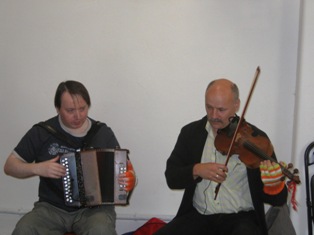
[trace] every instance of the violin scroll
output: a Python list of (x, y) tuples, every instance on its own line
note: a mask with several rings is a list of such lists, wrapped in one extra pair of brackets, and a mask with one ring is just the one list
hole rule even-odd
[(280, 164), (279, 165), (281, 166), (281, 170), (282, 170), (284, 175), (281, 180), (284, 181), (287, 176), (289, 179), (297, 184), (300, 184), (301, 183), (300, 179), (298, 175), (299, 174), (299, 170), (296, 168), (293, 169), (293, 164), (291, 163), (289, 163), (286, 168)]

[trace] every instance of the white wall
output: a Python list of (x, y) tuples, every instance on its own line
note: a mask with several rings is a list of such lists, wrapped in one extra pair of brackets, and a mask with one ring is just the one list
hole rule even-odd
[[(313, 43), (314, 37), (314, 29), (313, 22), (314, 18), (313, 14), (314, 10), (314, 1), (309, 0), (302, 1), (300, 26), (300, 33), (299, 66), (297, 77), (296, 103), (295, 118), (295, 124), (293, 138), (293, 155), (294, 161), (301, 172), (300, 176), (304, 183), (298, 188), (297, 195), (297, 201), (299, 202), (298, 211), (292, 211), (291, 216), (294, 221), (295, 227), (299, 234), (307, 234), (308, 229), (307, 220), (307, 214), (304, 173), (304, 153), (307, 146), (314, 141), (314, 112), (313, 93), (314, 85), (313, 72), (314, 74), (313, 59), (314, 47)], [(314, 171), (313, 165), (309, 168), (312, 175)]]
[[(73, 79), (83, 82), (89, 90), (92, 100), (91, 117), (105, 122), (113, 128), (122, 147), (130, 149), (132, 159), (139, 181), (128, 207), (117, 208), (118, 214), (136, 217), (168, 217), (176, 214), (183, 192), (169, 190), (164, 179), (165, 163), (176, 141), (177, 136), (182, 126), (205, 115), (204, 104), (204, 91), (207, 84), (213, 79), (224, 77), (234, 80), (239, 86), (243, 105), (246, 100), (256, 67), (260, 66), (262, 71), (245, 118), (267, 132), (272, 141), (279, 159), (288, 162), (294, 162), (302, 172), (302, 155), (306, 144), (313, 140), (308, 128), (312, 123), (310, 114), (306, 126), (303, 121), (304, 115), (311, 111), (305, 104), (312, 86), (310, 55), (311, 39), (310, 9), (305, 10), (302, 50), (298, 51), (299, 24), (304, 22), (299, 20), (299, 9), (302, 2), (282, 0), (275, 1), (221, 0), (187, 1), (156, 1), (69, 0), (65, 1), (25, 0), (1, 0), (0, 5), (0, 99), (1, 118), (0, 129), (1, 164), (27, 130), (35, 123), (55, 115), (53, 98), (56, 87), (62, 80)], [(37, 179), (17, 180), (6, 176), (1, 171), (0, 211), (27, 212), (37, 198)], [(301, 207), (296, 217), (303, 215), (296, 226), (304, 235), (304, 190), (302, 185), (299, 198)], [(298, 73), (298, 53), (301, 53), (302, 65)], [(314, 5), (308, 0), (307, 5)]]

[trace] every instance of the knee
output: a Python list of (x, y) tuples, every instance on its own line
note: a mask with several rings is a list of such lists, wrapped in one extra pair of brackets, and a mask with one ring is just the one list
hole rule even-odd
[(30, 225), (17, 225), (12, 233), (12, 235), (29, 235), (36, 234), (36, 229)]
[(115, 228), (112, 226), (108, 226), (96, 225), (98, 226), (94, 226), (89, 229), (88, 234), (93, 235), (117, 235)]
[(249, 234), (256, 235), (260, 234), (260, 231), (258, 227), (256, 226), (245, 224), (238, 224), (234, 229), (232, 232), (232, 234), (238, 235), (236, 234), (240, 234), (239, 235), (245, 234)]

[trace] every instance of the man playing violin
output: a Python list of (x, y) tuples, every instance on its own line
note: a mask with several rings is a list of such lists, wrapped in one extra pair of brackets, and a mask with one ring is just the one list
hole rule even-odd
[[(268, 160), (260, 162), (260, 167), (255, 168), (247, 167), (239, 158), (239, 154), (233, 154), (226, 165), (227, 156), (222, 154), (216, 149), (215, 140), (218, 131), (229, 126), (232, 119), (238, 111), (240, 106), (239, 91), (237, 85), (226, 79), (219, 79), (211, 82), (208, 86), (205, 93), (205, 105), (207, 116), (191, 123), (182, 128), (173, 151), (168, 159), (165, 174), (168, 186), (172, 189), (185, 189), (179, 210), (174, 219), (165, 226), (155, 233), (155, 235), (171, 235), (175, 234), (186, 235), (268, 235), (265, 219), (264, 202), (274, 206), (283, 206), (287, 201), (288, 190), (282, 178), (282, 172), (278, 164)], [(254, 126), (254, 133), (268, 138), (264, 132)], [(271, 158), (277, 159), (273, 151)], [(220, 185), (218, 195), (216, 185)]]

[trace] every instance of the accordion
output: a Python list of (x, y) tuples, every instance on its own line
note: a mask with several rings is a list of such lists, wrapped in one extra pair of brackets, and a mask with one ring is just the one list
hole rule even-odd
[(62, 179), (64, 193), (65, 203), (67, 206), (80, 207), (88, 207), (109, 204), (118, 204), (122, 205), (128, 203), (128, 193), (125, 191), (123, 185), (118, 184), (118, 175), (127, 171), (127, 160), (129, 151), (125, 149), (95, 149), (87, 150), (77, 152), (73, 152), (65, 154), (60, 157), (60, 163), (66, 167), (66, 174)]

